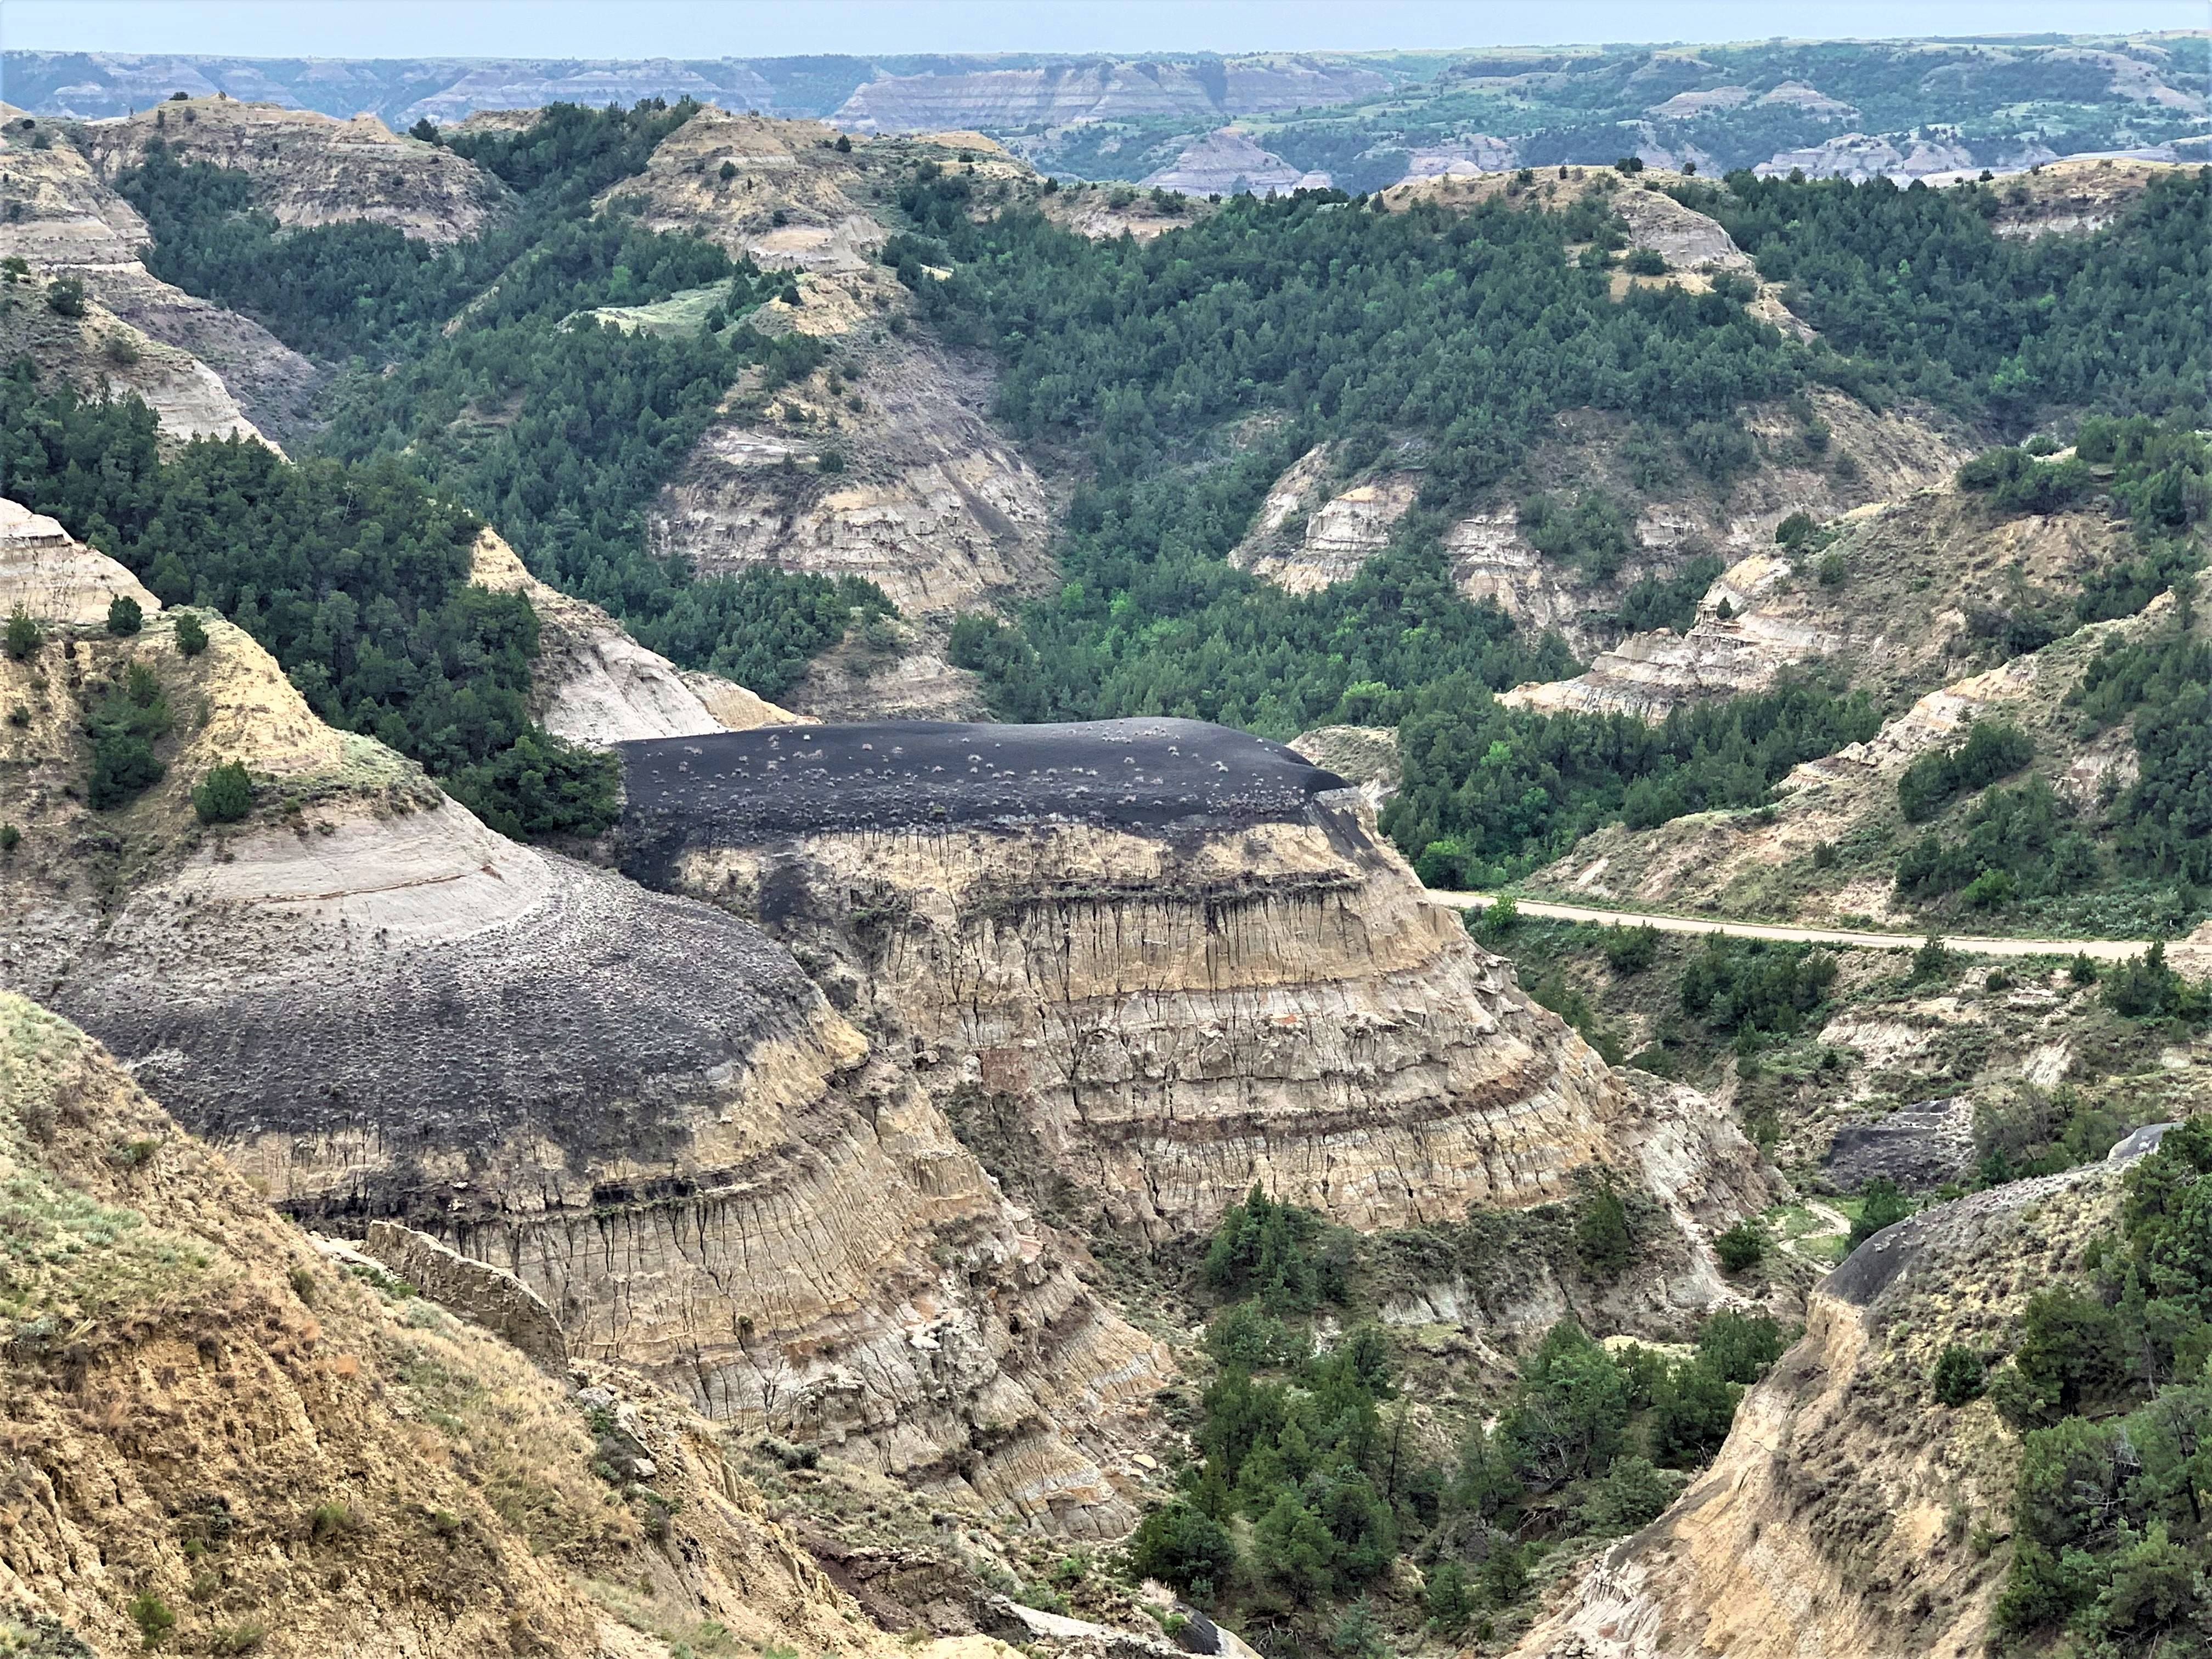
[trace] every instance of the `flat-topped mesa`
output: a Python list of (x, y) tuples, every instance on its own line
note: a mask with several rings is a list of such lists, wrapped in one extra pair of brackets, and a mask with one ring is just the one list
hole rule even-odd
[[(1139, 719), (1033, 727), (880, 724), (625, 745), (627, 864), (641, 878), (715, 900), (789, 943), (838, 1006), (913, 1055), (917, 1076), (992, 1170), (1054, 1218), (1153, 1239), (1200, 1232), (1255, 1182), (1356, 1226), (1391, 1226), (1461, 1217), (1471, 1204), (1522, 1205), (1571, 1194), (1574, 1171), (1595, 1164), (1639, 1170), (1655, 1126), (1680, 1105), (1639, 1097), (1570, 1030), (1520, 993), (1510, 966), (1477, 949), (1451, 912), (1433, 906), (1343, 781), (1279, 745), (1198, 721)], [(1715, 1114), (1668, 1156), (1689, 1174), (1654, 1186), (1700, 1215), (1726, 1212), (1756, 1158)]]
[(627, 829), (632, 847), (647, 847), (669, 836), (718, 846), (755, 845), (813, 833), (1059, 820), (1103, 827), (1158, 826), (1197, 818), (1231, 827), (1303, 817), (1316, 794), (1349, 786), (1283, 745), (1198, 720), (1144, 717), (1079, 723), (1024, 726), (922, 721), (884, 721), (814, 726), (623, 744)]
[[(1008, 1202), (911, 1079), (878, 1059), (781, 947), (739, 919), (497, 835), (371, 739), (330, 732), (243, 631), (211, 620), (208, 648), (185, 659), (157, 619), (130, 644), (88, 635), (73, 646), (109, 675), (132, 650), (202, 721), (170, 756), (170, 775), (126, 811), (96, 819), (64, 791), (79, 763), (58, 738), (84, 720), (75, 677), (50, 673), (42, 701), (23, 691), (33, 667), (0, 659), (0, 691), (34, 702), (32, 726), (0, 738), (22, 837), (1, 888), (0, 982), (37, 986), (296, 1218), (344, 1234), (392, 1216), (515, 1275), (552, 1309), (574, 1358), (635, 1365), (717, 1419), (832, 1445), (891, 1476), (970, 1492), (1011, 1516), (1109, 1534), (1133, 1518), (1111, 1468), (1168, 1362), (1156, 1345), (1103, 1310), (1076, 1276), (1080, 1255)], [(243, 758), (262, 803), (237, 826), (186, 828), (191, 787), (222, 756)], [(96, 907), (69, 848), (94, 827), (165, 849), (135, 859)]]

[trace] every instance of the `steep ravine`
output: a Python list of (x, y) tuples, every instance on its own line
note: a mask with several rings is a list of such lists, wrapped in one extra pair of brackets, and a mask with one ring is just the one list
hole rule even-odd
[(1973, 1547), (1970, 1525), (2004, 1532), (2021, 1446), (1984, 1400), (1948, 1408), (1930, 1397), (1927, 1376), (1936, 1357), (1951, 1341), (2001, 1352), (2028, 1294), (2080, 1270), (2084, 1244), (2110, 1218), (2118, 1190), (2116, 1167), (2106, 1164), (1991, 1189), (1925, 1213), (1866, 1243), (1813, 1295), (1805, 1336), (1747, 1396), (1718, 1457), (1656, 1522), (1595, 1559), (1513, 1650), (1517, 1659), (1792, 1659), (1809, 1654), (1881, 1659), (1962, 1659), (1984, 1650), (1990, 1608), (2003, 1579), (2007, 1553)]

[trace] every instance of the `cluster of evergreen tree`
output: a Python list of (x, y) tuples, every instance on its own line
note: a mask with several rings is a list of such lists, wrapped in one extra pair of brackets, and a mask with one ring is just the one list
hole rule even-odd
[[(470, 549), (481, 526), (465, 510), (433, 498), (413, 476), (392, 463), (353, 466), (319, 458), (291, 464), (253, 441), (198, 440), (164, 460), (153, 415), (140, 401), (84, 403), (65, 387), (41, 396), (30, 365), (18, 362), (0, 387), (0, 465), (12, 497), (59, 520), (131, 568), (165, 603), (210, 607), (228, 616), (268, 648), (318, 714), (337, 726), (373, 735), (420, 762), (496, 827), (514, 834), (592, 833), (612, 821), (615, 778), (611, 759), (542, 732), (530, 722), (525, 702), (538, 623), (526, 599), (469, 586)], [(94, 771), (88, 798), (96, 808), (119, 805), (161, 775), (153, 747), (171, 724), (157, 684), (129, 678), (92, 707)]]
[[(1722, 1313), (1705, 1322), (1692, 1355), (1678, 1361), (1636, 1346), (1612, 1354), (1568, 1320), (1553, 1328), (1525, 1360), (1493, 1431), (1474, 1422), (1454, 1455), (1439, 1459), (1399, 1388), (1391, 1344), (1378, 1326), (1358, 1322), (1326, 1348), (1315, 1341), (1313, 1316), (1356, 1310), (1354, 1240), (1307, 1210), (1272, 1200), (1256, 1188), (1220, 1222), (1204, 1261), (1203, 1279), (1225, 1303), (1208, 1328), (1206, 1347), (1221, 1369), (1204, 1395), (1196, 1463), (1182, 1474), (1178, 1495), (1146, 1516), (1128, 1544), (1131, 1565), (1212, 1606), (1265, 1620), (1314, 1621), (1363, 1594), (1406, 1555), (1424, 1563), (1426, 1615), (1440, 1635), (1454, 1639), (1523, 1596), (1535, 1557), (1564, 1538), (1630, 1531), (1658, 1514), (1675, 1488), (1661, 1469), (1692, 1468), (1710, 1458), (1724, 1437), (1741, 1393), (1780, 1357), (1785, 1335), (1770, 1317)], [(1618, 1273), (1612, 1231), (1634, 1253), (1618, 1198), (1600, 1182), (1584, 1201), (1577, 1249), (1593, 1273)]]
[(1936, 1396), (1955, 1405), (1985, 1391), (2001, 1419), (2024, 1437), (2012, 1504), (2013, 1555), (1995, 1617), (2001, 1632), (2017, 1638), (2070, 1634), (2085, 1652), (2189, 1652), (2212, 1613), (2205, 1584), (2212, 1565), (2212, 1124), (2198, 1119), (2167, 1130), (2159, 1147), (2129, 1170), (2118, 1231), (2090, 1247), (2087, 1286), (2055, 1286), (2031, 1297), (2002, 1363), (1989, 1370), (1990, 1354), (1960, 1344), (1940, 1357), (1929, 1383)]
[(1382, 815), (1384, 830), (1412, 853), (1425, 882), (1446, 888), (1483, 887), (1513, 878), (1565, 852), (1578, 838), (1608, 821), (1645, 829), (1689, 811), (1759, 805), (1793, 765), (1874, 735), (1880, 713), (1862, 693), (1837, 696), (1809, 680), (1792, 680), (1767, 693), (1674, 709), (1656, 725), (1625, 714), (1540, 714), (1501, 705), (1463, 675), (1431, 684), (1404, 702), (1399, 732), (1406, 779)]
[(1970, 414), (2023, 427), (2052, 409), (2204, 416), (2212, 333), (2201, 298), (2212, 277), (2212, 240), (2205, 233), (2212, 202), (2212, 168), (2159, 177), (2118, 224), (2090, 236), (1998, 237), (1991, 225), (2003, 202), (1991, 185), (1932, 190), (1917, 182), (1901, 188), (1884, 179), (1806, 181), (1731, 172), (1722, 187), (1692, 185), (1674, 192), (1689, 205), (1717, 216), (1768, 280), (1786, 284), (1786, 302), (1839, 351), (1880, 363), (1892, 384)]

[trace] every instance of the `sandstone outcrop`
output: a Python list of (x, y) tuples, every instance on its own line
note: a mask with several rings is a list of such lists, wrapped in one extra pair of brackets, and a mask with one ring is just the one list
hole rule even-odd
[(709, 674), (679, 671), (667, 659), (636, 643), (611, 617), (596, 606), (563, 593), (535, 579), (496, 532), (485, 529), (472, 549), (471, 580), (494, 592), (521, 592), (528, 599), (539, 621), (539, 650), (532, 665), (531, 714), (547, 731), (574, 741), (600, 744), (646, 738), (681, 736), (791, 721), (797, 718), (741, 686)]
[(345, 120), (276, 104), (240, 101), (220, 95), (161, 103), (119, 120), (88, 125), (82, 130), (83, 148), (94, 170), (107, 182), (141, 161), (149, 142), (163, 142), (181, 162), (201, 161), (246, 173), (253, 179), (257, 203), (286, 227), (310, 227), (356, 221), (387, 225), (427, 242), (446, 243), (472, 237), (505, 211), (511, 198), (503, 184), (451, 150), (397, 135), (372, 114)]
[[(417, 1300), (394, 1300), (332, 1263), (218, 1156), (179, 1128), (94, 1042), (35, 1004), (0, 993), (0, 1152), (17, 1250), (4, 1277), (12, 1336), (0, 1360), (8, 1417), (0, 1589), (9, 1627), (39, 1653), (139, 1652), (149, 1628), (189, 1651), (481, 1659), (512, 1655), (518, 1630), (549, 1651), (645, 1659), (668, 1650), (651, 1632), (714, 1620), (746, 1641), (868, 1655), (894, 1648), (820, 1572), (726, 1455), (720, 1432), (629, 1372), (586, 1365), (580, 1398), (499, 1340)], [(943, 1659), (989, 1659), (991, 1644), (943, 1644)], [(584, 1409), (588, 1398), (612, 1426), (600, 1433)], [(606, 1449), (638, 1451), (617, 1474)]]
[(1314, 449), (1287, 470), (1270, 489), (1247, 538), (1231, 553), (1231, 562), (1293, 593), (1310, 593), (1352, 577), (1367, 561), (1382, 550), (1393, 529), (1413, 503), (1419, 479), (1409, 472), (1383, 472), (1342, 489), (1334, 489), (1328, 447)]
[(1950, 1342), (2001, 1351), (2027, 1293), (2081, 1271), (2083, 1246), (2110, 1219), (2118, 1189), (2114, 1164), (1996, 1188), (1924, 1213), (1869, 1241), (1814, 1293), (1803, 1339), (1746, 1398), (1719, 1455), (1658, 1521), (1596, 1559), (1513, 1650), (1517, 1659), (1790, 1659), (1811, 1652), (1898, 1659), (1930, 1655), (1959, 1659), (1982, 1650), (2004, 1559), (1975, 1548), (1954, 1515), (1996, 1532), (2006, 1524), (2020, 1449), (1984, 1400), (1948, 1409), (1929, 1398), (1927, 1377), (1936, 1355)]
[[(948, 615), (1035, 587), (1048, 566), (1046, 551), (1050, 504), (1045, 484), (1012, 442), (986, 419), (992, 383), (983, 366), (914, 335), (842, 337), (842, 362), (850, 388), (842, 399), (828, 389), (830, 370), (777, 394), (777, 408), (812, 412), (803, 428), (736, 418), (710, 428), (657, 499), (649, 525), (653, 549), (712, 573), (766, 566), (873, 581), (910, 616)], [(820, 457), (834, 449), (843, 459), (841, 472), (823, 472)]]
[[(1457, 1218), (1472, 1205), (1516, 1206), (1572, 1194), (1574, 1172), (1597, 1164), (1641, 1173), (1645, 1147), (1677, 1133), (1682, 1146), (1647, 1164), (1708, 1224), (1764, 1193), (1757, 1158), (1723, 1115), (1651, 1109), (1433, 905), (1339, 781), (1281, 748), (1194, 721), (1135, 720), (1060, 727), (831, 726), (625, 748), (627, 866), (750, 915), (807, 956), (835, 999), (913, 1057), (918, 1079), (1001, 1176), (1057, 1217), (1151, 1240), (1201, 1232), (1253, 1182), (1361, 1228)], [(1677, 1291), (1694, 1304), (1718, 1288), (1688, 1265)], [(1653, 1109), (1672, 1129), (1632, 1129)]]
[(20, 607), (37, 621), (87, 626), (104, 624), (112, 599), (121, 596), (133, 599), (149, 616), (161, 609), (160, 602), (119, 562), (73, 539), (53, 518), (36, 514), (12, 501), (0, 500), (0, 616)]
[[(1006, 1514), (1093, 1532), (1119, 1529), (1130, 1510), (1101, 1462), (1161, 1378), (1164, 1355), (1099, 1305), (1075, 1275), (1080, 1257), (1001, 1196), (926, 1095), (880, 1061), (781, 947), (727, 914), (497, 836), (375, 743), (323, 728), (250, 638), (215, 621), (204, 654), (180, 659), (158, 625), (126, 644), (100, 635), (52, 641), (27, 665), (0, 661), (0, 695), (31, 705), (31, 725), (0, 732), (0, 815), (23, 829), (1, 897), (0, 983), (33, 988), (87, 1025), (291, 1214), (339, 1233), (395, 1218), (517, 1276), (553, 1309), (578, 1359), (633, 1364), (715, 1418), (840, 1446), (854, 1461), (924, 1485), (968, 1491)], [(74, 799), (82, 697), (128, 653), (155, 667), (175, 708), (204, 711), (164, 752), (169, 776), (125, 811), (93, 815)], [(261, 811), (213, 834), (193, 826), (185, 796), (216, 758), (239, 756), (263, 784)]]
[[(1620, 638), (1611, 616), (1628, 586), (1644, 575), (1667, 576), (1698, 553), (1720, 550), (1740, 561), (1772, 553), (1774, 528), (1793, 512), (1823, 520), (1938, 483), (1968, 456), (1959, 434), (1906, 410), (1877, 414), (1845, 396), (1822, 388), (1809, 394), (1804, 406), (1826, 428), (1820, 455), (1806, 448), (1802, 416), (1778, 404), (1753, 406), (1743, 417), (1766, 463), (1723, 493), (1688, 481), (1658, 498), (1637, 489), (1618, 458), (1627, 433), (1588, 410), (1569, 415), (1529, 465), (1537, 473), (1579, 477), (1625, 498), (1644, 497), (1636, 527), (1638, 545), (1611, 581), (1592, 582), (1568, 562), (1544, 558), (1520, 532), (1515, 508), (1503, 502), (1452, 522), (1441, 536), (1459, 592), (1472, 601), (1494, 604), (1533, 631), (1558, 630), (1577, 653), (1595, 653)], [(1382, 549), (1416, 495), (1419, 476), (1386, 462), (1347, 481), (1336, 477), (1328, 446), (1305, 453), (1272, 485), (1231, 562), (1294, 592), (1309, 592), (1348, 578)], [(1821, 649), (1787, 619), (1747, 623), (1751, 646), (1740, 651), (1727, 639), (1700, 649), (1713, 666), (1702, 676), (1714, 684)], [(1743, 256), (1697, 240), (1708, 234), (1661, 209), (1642, 222), (1653, 235), (1674, 236), (1677, 252), (1701, 246), (1723, 267)], [(1619, 647), (1634, 657), (1684, 658), (1680, 643), (1650, 636)], [(1694, 690), (1701, 676), (1674, 665), (1655, 672)], [(1688, 215), (1726, 244), (1725, 234), (1702, 216)], [(1713, 611), (1726, 585), (1711, 593), (1702, 611)], [(1578, 685), (1559, 706), (1577, 706)], [(1638, 697), (1589, 706), (1626, 707)]]
[(1832, 653), (1844, 647), (1848, 635), (1747, 606), (1748, 603), (1795, 574), (1787, 560), (1756, 554), (1726, 571), (1700, 602), (1698, 621), (1680, 637), (1667, 629), (1633, 636), (1597, 657), (1584, 673), (1567, 681), (1526, 684), (1500, 694), (1500, 702), (1542, 712), (1626, 713), (1652, 719), (1679, 705), (1766, 689), (1784, 669)]
[(565, 1334), (542, 1297), (511, 1273), (461, 1255), (440, 1240), (386, 1219), (369, 1222), (362, 1250), (417, 1291), (494, 1334), (555, 1376), (564, 1375), (568, 1363)]
[(856, 131), (925, 131), (962, 127), (1008, 128), (1178, 116), (1195, 119), (1347, 101), (1387, 91), (1389, 80), (1372, 70), (1289, 53), (1236, 57), (1218, 63), (1104, 62), (877, 77), (857, 88), (831, 118)]

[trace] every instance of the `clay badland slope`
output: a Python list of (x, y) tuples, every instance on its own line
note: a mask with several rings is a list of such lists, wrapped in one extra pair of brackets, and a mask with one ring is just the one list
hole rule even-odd
[(626, 746), (625, 863), (647, 880), (714, 899), (788, 942), (842, 1006), (911, 1061), (919, 1085), (1026, 1197), (1077, 1225), (1153, 1241), (1200, 1234), (1254, 1183), (1362, 1229), (1459, 1219), (1472, 1205), (1516, 1207), (1572, 1195), (1576, 1172), (1604, 1165), (1659, 1197), (1677, 1224), (1655, 1303), (1699, 1306), (1723, 1295), (1702, 1240), (1766, 1198), (1764, 1166), (1724, 1114), (1697, 1094), (1614, 1073), (1421, 892), (1352, 793), (1289, 750), (1197, 721), (1138, 720), (1054, 727), (860, 725)]
[[(248, 1181), (173, 1121), (94, 1041), (36, 1004), (0, 992), (0, 1152), (11, 1218), (0, 1280), (13, 1336), (0, 1363), (6, 1422), (0, 1468), (0, 1627), (13, 1650), (123, 1656), (162, 1642), (185, 1651), (455, 1658), (529, 1652), (665, 1659), (678, 1639), (714, 1626), (754, 1643), (866, 1655), (888, 1642), (821, 1573), (724, 1455), (722, 1432), (632, 1375), (597, 1366), (549, 1376), (496, 1339), (372, 1273), (357, 1275), (271, 1209)], [(592, 1422), (575, 1384), (598, 1388), (606, 1425)]]
[[(2132, 781), (2136, 757), (2125, 726), (2088, 734), (2064, 701), (2106, 640), (2131, 637), (2171, 616), (2172, 599), (2159, 599), (2138, 616), (2083, 627), (2035, 651), (2005, 659), (1989, 619), (2070, 596), (2085, 576), (2128, 557), (2126, 532), (2098, 509), (1995, 520), (1974, 499), (1942, 489), (1845, 520), (1827, 552), (1842, 560), (1844, 580), (1827, 586), (1779, 554), (1743, 562), (1717, 582), (1688, 635), (1639, 635), (1599, 658), (1578, 680), (1522, 688), (1506, 697), (1539, 708), (1600, 707), (1655, 716), (1679, 700), (1762, 688), (1791, 664), (1819, 665), (1899, 711), (1870, 739), (1796, 767), (1777, 785), (1778, 805), (1765, 812), (1692, 814), (1645, 830), (1608, 825), (1530, 880), (1537, 891), (1662, 907), (1828, 923), (1850, 915), (1913, 926), (1893, 887), (1893, 858), (1878, 854), (1909, 831), (1898, 801), (1898, 778), (1917, 756), (1959, 739), (1977, 719), (2009, 720), (2033, 738), (2038, 767), (2070, 805), (2087, 811)], [(1851, 849), (1816, 870), (1817, 848)]]
[(1219, 117), (1346, 101), (1387, 91), (1389, 78), (1370, 68), (1294, 54), (1263, 54), (1204, 64), (1106, 62), (905, 76), (880, 76), (859, 87), (831, 118), (854, 131), (910, 132), (987, 126), (994, 130), (1168, 116), (1205, 121)]
[(1972, 1545), (1971, 1528), (2002, 1531), (2021, 1449), (1984, 1399), (1954, 1409), (1931, 1398), (1927, 1378), (1936, 1355), (1952, 1342), (2001, 1352), (2029, 1294), (2081, 1271), (2083, 1247), (2111, 1219), (2118, 1191), (2116, 1166), (2105, 1165), (1998, 1188), (1927, 1212), (1868, 1242), (1813, 1295), (1804, 1337), (1747, 1396), (1718, 1457), (1657, 1522), (1597, 1559), (1513, 1650), (1519, 1659), (1794, 1659), (1807, 1653), (1957, 1659), (1981, 1651), (2007, 1558)]
[[(1799, 403), (1753, 405), (1742, 416), (1758, 463), (1725, 486), (1710, 485), (1684, 464), (1655, 489), (1632, 473), (1625, 456), (1638, 437), (1618, 420), (1588, 410), (1570, 412), (1523, 465), (1515, 488), (1577, 493), (1594, 488), (1637, 503), (1634, 545), (1615, 576), (1600, 582), (1540, 553), (1519, 528), (1512, 499), (1468, 515), (1445, 531), (1456, 586), (1468, 599), (1493, 603), (1533, 629), (1556, 629), (1579, 653), (1595, 653), (1618, 637), (1610, 617), (1632, 584), (1646, 576), (1668, 578), (1701, 554), (1735, 562), (1771, 549), (1776, 526), (1796, 512), (1822, 520), (1938, 483), (1968, 455), (1960, 436), (1922, 413), (1872, 410), (1840, 392), (1815, 387)], [(1414, 501), (1420, 476), (1400, 457), (1349, 471), (1326, 446), (1301, 457), (1273, 486), (1232, 561), (1293, 592), (1311, 592), (1348, 579), (1382, 550)], [(1525, 189), (1510, 174), (1418, 179), (1383, 192), (1393, 209), (1425, 202), (1455, 210), (1498, 200), (1532, 208), (1564, 204), (1588, 190), (1599, 189), (1626, 226), (1629, 246), (1660, 253), (1670, 268), (1662, 276), (1613, 274), (1616, 298), (1635, 286), (1666, 284), (1703, 292), (1723, 273), (1755, 278), (1750, 262), (1718, 223), (1654, 188), (1626, 186), (1611, 169), (1570, 168), (1566, 181), (1548, 175)], [(1762, 284), (1750, 307), (1759, 319), (1803, 338), (1812, 332), (1784, 308), (1773, 287)]]
[(1044, 482), (988, 416), (993, 383), (987, 362), (950, 349), (913, 321), (908, 292), (872, 256), (888, 234), (883, 221), (901, 181), (918, 161), (972, 168), (981, 190), (1029, 188), (1034, 176), (988, 141), (972, 135), (844, 140), (817, 123), (770, 120), (707, 109), (662, 142), (643, 173), (610, 191), (637, 207), (642, 223), (664, 231), (698, 231), (766, 268), (793, 270), (797, 306), (775, 299), (749, 317), (763, 332), (805, 331), (832, 345), (830, 359), (801, 382), (770, 387), (750, 373), (661, 494), (650, 518), (651, 544), (709, 572), (765, 566), (876, 581), (915, 625), (896, 665), (836, 653), (789, 693), (791, 706), (811, 714), (975, 714), (981, 704), (972, 678), (942, 663), (942, 635), (952, 614), (1036, 588), (1049, 574), (1046, 543), (1051, 505)]
[[(143, 398), (172, 437), (285, 434), (302, 423), (319, 371), (258, 325), (160, 282), (138, 262), (149, 235), (141, 216), (98, 177), (78, 151), (43, 126), (26, 134), (18, 125), (0, 137), (0, 257), (20, 258), (33, 269), (33, 279), (0, 290), (0, 353), (29, 356), (43, 374), (65, 380), (84, 395), (97, 396), (104, 387)], [(55, 279), (74, 279), (89, 290), (82, 317), (64, 316), (46, 304), (47, 289)]]
[(559, 592), (532, 576), (505, 541), (489, 528), (481, 532), (471, 551), (471, 581), (494, 592), (520, 592), (539, 620), (539, 647), (532, 665), (531, 714), (544, 729), (570, 740), (601, 745), (641, 738), (690, 735), (788, 722), (796, 718), (738, 684), (711, 674), (684, 671), (635, 641), (614, 618), (597, 606)]
[[(1101, 1308), (1076, 1276), (1080, 1255), (1009, 1204), (954, 1138), (933, 1100), (878, 1058), (778, 945), (726, 914), (496, 836), (380, 744), (323, 727), (248, 635), (212, 619), (207, 651), (185, 659), (165, 618), (130, 640), (60, 627), (26, 662), (0, 661), (0, 701), (29, 714), (0, 731), (0, 817), (21, 827), (0, 902), (0, 984), (30, 991), (86, 1026), (293, 1215), (344, 1232), (392, 1214), (519, 1274), (568, 1326), (571, 1353), (634, 1364), (716, 1418), (842, 1446), (851, 1459), (925, 1485), (969, 1491), (1001, 1511), (1100, 1531), (1127, 1523), (1120, 1447), (1165, 1363), (1154, 1346)], [(177, 719), (164, 779), (127, 808), (93, 814), (82, 803), (84, 704), (123, 673), (126, 658), (154, 672)], [(239, 826), (196, 824), (186, 796), (216, 761), (237, 757), (256, 776), (257, 809)]]
[(81, 142), (94, 171), (106, 182), (140, 161), (150, 143), (162, 143), (183, 162), (200, 161), (246, 173), (254, 180), (257, 202), (286, 227), (308, 227), (356, 221), (388, 225), (412, 237), (440, 244), (472, 237), (506, 210), (509, 194), (496, 179), (452, 151), (394, 133), (374, 115), (344, 120), (275, 104), (239, 101), (219, 95), (165, 102), (119, 120), (90, 124), (80, 128)]

